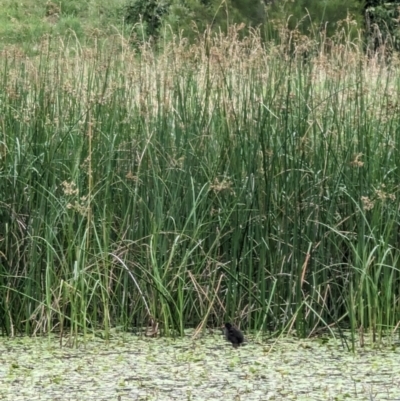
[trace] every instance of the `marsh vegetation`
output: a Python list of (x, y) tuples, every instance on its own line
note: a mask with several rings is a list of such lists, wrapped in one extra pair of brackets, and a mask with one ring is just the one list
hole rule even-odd
[(399, 320), (399, 247), (399, 69), (395, 53), (389, 63), (378, 56), (366, 57), (361, 41), (346, 36), (351, 28), (350, 20), (329, 43), (308, 42), (305, 37), (283, 33), (281, 43), (263, 43), (257, 31), (239, 40), (240, 26), (232, 26), (227, 34), (206, 33), (194, 45), (176, 37), (157, 51), (147, 42), (134, 44), (120, 35), (106, 46), (83, 47), (71, 37), (63, 41), (45, 36), (34, 56), (10, 46), (2, 51), (0, 63), (0, 196), (0, 326), (5, 335), (54, 333), (79, 335), (120, 326), (129, 331), (154, 319), (164, 335), (183, 335), (185, 327), (215, 327), (227, 319), (241, 323), (241, 329), (296, 333), (301, 338), (334, 328), (350, 328), (353, 349), (357, 331), (368, 331), (376, 342), (388, 330), (396, 334)]

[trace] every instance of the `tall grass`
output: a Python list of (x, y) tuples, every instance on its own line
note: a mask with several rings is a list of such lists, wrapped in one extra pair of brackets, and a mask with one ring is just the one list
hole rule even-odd
[(225, 318), (242, 322), (242, 327), (275, 331), (294, 330), (302, 337), (331, 326), (372, 329), (373, 336), (382, 334), (399, 323), (399, 202), (400, 130), (398, 94), (400, 78), (395, 59), (391, 66), (364, 56), (358, 44), (331, 43), (329, 55), (320, 49), (306, 60), (302, 55), (289, 57), (280, 45), (263, 46), (257, 33), (240, 42), (236, 32), (233, 28), (228, 36), (205, 36), (198, 45), (188, 46), (181, 40), (166, 46), (161, 54), (155, 54), (146, 43), (136, 52), (122, 39), (115, 52), (43, 43), (39, 58), (29, 58), (13, 50), (4, 51), (1, 58), (0, 121), (0, 324), (5, 334), (62, 332), (73, 334), (103, 328), (107, 334), (112, 326), (141, 327), (154, 318), (166, 335), (181, 334), (186, 326), (219, 325)]

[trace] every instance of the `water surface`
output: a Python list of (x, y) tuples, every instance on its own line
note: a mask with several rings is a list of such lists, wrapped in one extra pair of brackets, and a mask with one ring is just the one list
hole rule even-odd
[(251, 339), (246, 346), (235, 349), (218, 334), (205, 336), (194, 341), (189, 335), (183, 339), (147, 338), (129, 334), (115, 335), (109, 342), (95, 338), (84, 342), (81, 338), (78, 348), (60, 347), (60, 340), (55, 337), (0, 339), (0, 400), (53, 400), (161, 400), (278, 400), (400, 400), (400, 358), (399, 351), (389, 346), (360, 348), (355, 354), (348, 352), (339, 340), (330, 339), (326, 342), (316, 339), (311, 340), (283, 339), (261, 343)]

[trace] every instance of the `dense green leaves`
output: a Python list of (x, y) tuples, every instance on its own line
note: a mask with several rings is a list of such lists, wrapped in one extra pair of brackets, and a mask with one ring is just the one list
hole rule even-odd
[[(317, 37), (318, 33), (322, 31), (330, 38), (339, 31), (345, 20), (349, 19), (358, 22), (360, 27), (363, 20), (363, 7), (359, 0), (297, 0), (295, 1), (278, 1), (274, 2), (269, 6), (268, 19), (277, 19), (281, 23), (287, 22), (288, 26), (291, 30), (298, 29), (302, 33), (312, 38)], [(354, 28), (354, 33), (358, 30)]]
[(133, 0), (125, 7), (125, 18), (127, 23), (134, 25), (139, 24), (141, 25), (140, 29), (145, 32), (145, 40), (147, 40), (150, 36), (157, 37), (162, 24), (163, 17), (167, 14), (171, 3), (166, 0)]
[(366, 29), (369, 47), (369, 51), (375, 51), (381, 48), (389, 51), (393, 49), (400, 50), (400, 30), (399, 26), (400, 16), (400, 8), (398, 2), (390, 2), (379, 0), (374, 1), (366, 1)]

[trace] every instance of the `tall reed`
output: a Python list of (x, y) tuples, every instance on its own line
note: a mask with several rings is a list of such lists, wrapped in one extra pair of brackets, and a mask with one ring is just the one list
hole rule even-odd
[(121, 325), (125, 328), (140, 327), (155, 318), (166, 335), (181, 334), (185, 327), (202, 324), (215, 325), (225, 319), (241, 320), (248, 329), (295, 330), (302, 337), (327, 327), (371, 328), (374, 336), (396, 326), (400, 318), (399, 297), (398, 171), (400, 166), (398, 100), (400, 81), (394, 60), (392, 66), (364, 57), (359, 45), (332, 43), (329, 55), (321, 49), (309, 58), (287, 54), (281, 46), (263, 46), (257, 33), (239, 42), (234, 27), (228, 36), (205, 36), (199, 44), (189, 46), (183, 41), (171, 43), (158, 55), (145, 43), (137, 52), (121, 39), (120, 48), (112, 50), (71, 48), (45, 41), (38, 59), (10, 50), (2, 53), (0, 101), (1, 120), (0, 159), (0, 313), (4, 333), (84, 332)]

